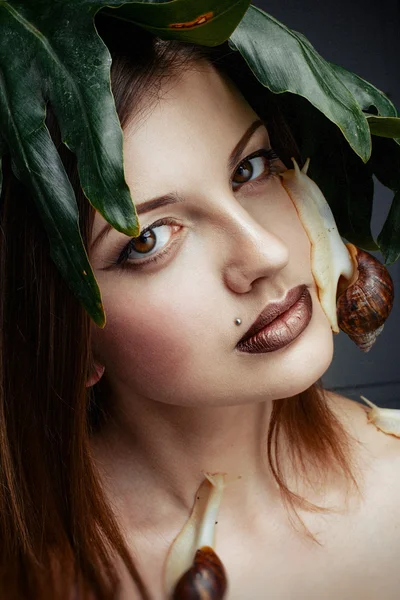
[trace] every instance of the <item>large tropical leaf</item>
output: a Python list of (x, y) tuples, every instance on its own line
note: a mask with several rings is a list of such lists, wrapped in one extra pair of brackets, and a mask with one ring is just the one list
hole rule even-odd
[(194, 2), (186, 0), (174, 0), (170, 1), (160, 0), (153, 2), (126, 4), (117, 10), (105, 10), (109, 15), (128, 20), (146, 29), (155, 35), (163, 39), (175, 39), (210, 46), (218, 45), (228, 39), (250, 5), (250, 0), (198, 0)]
[(330, 64), (321, 57), (303, 35), (291, 30), (271, 16), (251, 5), (244, 17), (230, 38), (230, 43), (233, 48), (239, 50), (253, 72), (260, 82), (274, 93), (290, 92), (305, 98), (331, 121), (337, 125), (352, 148), (365, 163), (369, 158), (371, 153), (371, 139), (368, 124), (360, 106), (348, 89), (336, 75)]
[(400, 144), (400, 121), (397, 109), (386, 95), (370, 83), (366, 81), (354, 73), (348, 71), (340, 66), (330, 63), (331, 67), (337, 76), (348, 89), (359, 104), (363, 111), (374, 114), (366, 114), (371, 134), (379, 136), (394, 138), (396, 143)]
[(400, 254), (400, 146), (392, 140), (382, 137), (373, 136), (373, 151), (371, 161), (371, 165), (376, 176), (379, 181), (395, 193), (388, 215), (384, 224), (382, 230), (378, 236), (378, 242), (387, 264), (391, 264), (399, 258)]
[(385, 263), (390, 265), (398, 259), (400, 255), (400, 190), (395, 193), (388, 215), (381, 232), (378, 237), (378, 242), (385, 259)]
[(2, 158), (5, 154), (7, 149), (7, 145), (5, 140), (1, 133), (0, 134), (0, 192), (2, 188)]
[[(110, 54), (95, 30), (93, 21), (97, 12), (104, 7), (115, 7), (114, 15), (127, 0), (0, 0), (0, 103), (1, 132), (10, 153), (15, 174), (30, 188), (49, 236), (52, 257), (71, 288), (97, 323), (102, 326), (105, 322), (99, 291), (80, 236), (76, 203), (72, 188), (45, 124), (46, 105), (49, 101), (56, 116), (64, 144), (76, 154), (81, 187), (90, 202), (114, 228), (128, 235), (139, 235), (139, 226), (135, 209), (123, 174), (122, 135), (110, 88)], [(163, 2), (139, 1), (129, 4), (128, 15), (140, 23), (151, 17), (160, 32), (166, 33), (169, 28), (180, 38), (184, 30), (171, 26), (179, 22), (194, 22), (200, 15), (213, 12), (212, 18), (187, 30), (186, 36), (197, 36), (203, 31), (208, 43), (217, 44), (225, 41), (247, 8), (249, 0), (214, 2), (202, 0), (175, 0), (166, 7)]]
[(400, 118), (396, 117), (387, 117), (372, 115), (367, 115), (367, 118), (371, 133), (377, 136), (392, 138), (400, 138)]
[(375, 108), (377, 114), (387, 117), (396, 117), (398, 114), (396, 108), (387, 96), (373, 85), (354, 73), (351, 72), (336, 64), (328, 63), (336, 75), (347, 88), (358, 103), (363, 111), (372, 112), (371, 107)]

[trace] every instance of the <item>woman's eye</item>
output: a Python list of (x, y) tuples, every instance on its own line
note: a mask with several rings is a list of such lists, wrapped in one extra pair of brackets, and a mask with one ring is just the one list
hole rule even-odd
[(159, 256), (164, 253), (169, 241), (173, 234), (174, 225), (164, 222), (155, 223), (143, 230), (140, 236), (131, 239), (129, 243), (125, 247), (118, 258), (117, 265), (129, 261), (142, 263), (141, 259), (155, 255)]
[(271, 148), (270, 150), (261, 150), (248, 157), (241, 162), (236, 170), (232, 179), (232, 185), (234, 190), (246, 183), (257, 179), (261, 177), (266, 179), (271, 173), (271, 163), (279, 158)]

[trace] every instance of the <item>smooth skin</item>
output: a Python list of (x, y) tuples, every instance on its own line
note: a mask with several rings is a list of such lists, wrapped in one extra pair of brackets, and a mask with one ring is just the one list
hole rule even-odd
[[(345, 507), (345, 483), (334, 473), (322, 489), (296, 488), (313, 502), (340, 507), (341, 514), (321, 515), (300, 512), (306, 524), (325, 546), (313, 544), (291, 528), (275, 482), (266, 466), (264, 451), (272, 400), (296, 396), (320, 378), (332, 360), (333, 344), (331, 328), (321, 307), (311, 271), (309, 241), (279, 177), (284, 163), (258, 156), (245, 160), (249, 155), (271, 148), (267, 130), (234, 86), (207, 64), (198, 64), (167, 85), (156, 104), (149, 102), (143, 118), (134, 114), (124, 133), (125, 174), (138, 210), (151, 199), (167, 196), (175, 201), (139, 215), (142, 229), (155, 223), (146, 237), (128, 245), (131, 239), (112, 229), (104, 235), (105, 220), (96, 213), (90, 257), (102, 295), (108, 322), (103, 330), (93, 328), (93, 353), (111, 389), (112, 420), (93, 441), (93, 451), (109, 497), (116, 510), (136, 560), (155, 599), (162, 599), (162, 570), (167, 550), (187, 519), (193, 504), (195, 492), (204, 477), (201, 471), (226, 472), (230, 485), (226, 488), (218, 520), (217, 549), (229, 575), (229, 600), (271, 598), (353, 598), (393, 600), (398, 597), (399, 579), (394, 563), (400, 548), (399, 535), (394, 535), (394, 520), (398, 523), (400, 440), (386, 436), (368, 424), (363, 406), (331, 393), (327, 399), (354, 436), (355, 458), (363, 476), (363, 499), (351, 495)], [(289, 345), (274, 352), (248, 355), (235, 349), (238, 341), (268, 303), (283, 299), (290, 288), (306, 284), (313, 300), (313, 314), (307, 329)], [(125, 598), (135, 598), (126, 579)], [(238, 151), (230, 169), (228, 161), (235, 147)]]

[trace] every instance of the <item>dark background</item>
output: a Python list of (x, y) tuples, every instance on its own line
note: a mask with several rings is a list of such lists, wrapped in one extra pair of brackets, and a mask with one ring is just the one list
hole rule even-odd
[[(304, 34), (323, 57), (356, 73), (386, 93), (400, 110), (400, 0), (382, 0), (378, 2), (354, 0), (302, 0), (287, 0), (279, 3), (262, 0), (253, 0), (253, 4), (269, 13), (287, 26)], [(400, 260), (388, 268), (395, 282), (395, 305), (382, 333), (368, 354), (361, 352), (343, 332), (335, 336), (335, 353), (333, 363), (323, 378), (324, 385), (356, 400), (362, 394), (380, 406), (400, 408)], [(385, 219), (393, 193), (376, 182), (372, 230), (376, 238)], [(378, 252), (377, 257), (382, 261), (382, 257)]]

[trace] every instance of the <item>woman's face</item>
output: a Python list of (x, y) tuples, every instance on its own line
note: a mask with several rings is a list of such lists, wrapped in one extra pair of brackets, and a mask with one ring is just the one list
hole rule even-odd
[[(285, 167), (279, 160), (267, 157), (270, 146), (268, 133), (239, 92), (210, 66), (198, 65), (173, 82), (138, 121), (134, 118), (124, 133), (125, 175), (138, 210), (142, 230), (150, 227), (147, 237), (131, 239), (112, 229), (93, 245), (91, 260), (102, 294), (107, 320), (105, 329), (93, 329), (93, 347), (96, 360), (105, 366), (105, 376), (116, 394), (131, 398), (142, 396), (165, 403), (186, 406), (235, 405), (293, 396), (307, 388), (323, 374), (332, 359), (333, 346), (331, 329), (319, 303), (310, 265), (310, 243), (278, 175)], [(282, 300), (291, 289), (306, 285), (312, 298), (312, 317), (304, 331), (290, 343), (277, 350), (255, 354), (242, 352), (236, 348), (238, 341), (270, 302)], [(96, 213), (92, 242), (96, 239), (107, 223)], [(153, 210), (144, 211), (145, 205), (154, 198)], [(235, 318), (243, 320), (240, 326), (235, 325)]]

